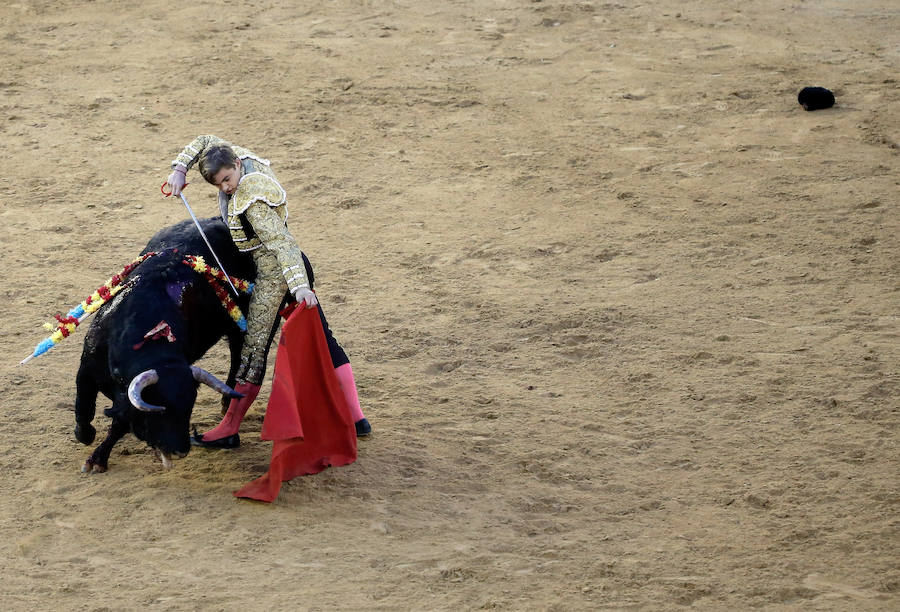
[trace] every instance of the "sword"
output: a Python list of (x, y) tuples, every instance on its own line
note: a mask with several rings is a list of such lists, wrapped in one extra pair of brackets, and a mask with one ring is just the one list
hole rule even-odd
[(239, 293), (214, 250), (203, 230), (196, 216), (190, 206), (182, 191), (180, 196), (200, 234), (213, 256), (220, 269), (234, 292), (235, 296), (240, 297)]

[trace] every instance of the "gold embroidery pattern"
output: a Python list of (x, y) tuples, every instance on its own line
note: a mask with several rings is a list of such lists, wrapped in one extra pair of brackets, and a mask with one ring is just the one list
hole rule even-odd
[(285, 207), (272, 208), (259, 201), (252, 203), (246, 210), (244, 216), (252, 227), (261, 244), (275, 255), (280, 265), (277, 272), (292, 293), (298, 289), (309, 287), (304, 268), (300, 249), (278, 212)]
[(280, 266), (274, 254), (265, 249), (260, 249), (252, 253), (257, 269), (257, 278), (247, 314), (248, 327), (242, 348), (240, 365), (236, 375), (237, 381), (261, 384), (264, 377), (269, 336), (276, 320), (278, 309), (285, 295), (287, 287), (280, 273)]
[(247, 236), (239, 215), (245, 213), (250, 206), (257, 202), (261, 202), (276, 210), (282, 225), (286, 224), (287, 217), (286, 200), (286, 194), (283, 189), (274, 178), (261, 172), (253, 172), (243, 176), (236, 191), (231, 197), (228, 204), (228, 224), (233, 240), (240, 250), (246, 252), (260, 247), (262, 243), (258, 236), (258, 231), (253, 235)]
[[(220, 201), (220, 206), (234, 242), (240, 251), (252, 253), (257, 269), (257, 277), (247, 316), (248, 327), (241, 355), (241, 362), (237, 375), (239, 381), (258, 384), (263, 380), (269, 336), (275, 324), (278, 309), (287, 290), (293, 293), (299, 289), (309, 287), (300, 249), (287, 226), (286, 194), (272, 172), (269, 161), (242, 147), (236, 146), (216, 136), (200, 135), (184, 148), (172, 163), (172, 167), (183, 166), (187, 172), (200, 159), (207, 148), (216, 145), (228, 145), (243, 162), (244, 174), (235, 193), (226, 202)], [(246, 231), (241, 218), (246, 220), (251, 232)]]
[(171, 164), (173, 168), (177, 165), (183, 166), (187, 172), (200, 158), (206, 149), (206, 148), (217, 145), (223, 145), (231, 147), (237, 156), (241, 159), (251, 159), (259, 165), (267, 168), (270, 164), (269, 160), (259, 157), (249, 150), (239, 146), (233, 145), (227, 141), (219, 137), (212, 135), (201, 135), (196, 138), (181, 151)]

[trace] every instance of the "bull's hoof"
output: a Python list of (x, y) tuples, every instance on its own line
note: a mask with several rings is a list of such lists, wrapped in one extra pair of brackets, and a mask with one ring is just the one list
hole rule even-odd
[(94, 441), (96, 434), (96, 429), (89, 423), (76, 423), (75, 430), (75, 436), (78, 441), (85, 445), (89, 445)]
[(82, 465), (81, 473), (104, 473), (108, 471), (108, 466), (95, 463), (89, 459)]
[(216, 449), (232, 449), (237, 448), (240, 444), (239, 434), (236, 434), (215, 440), (204, 440), (202, 434), (199, 435), (195, 428), (193, 434), (191, 437), (191, 445), (200, 447)]
[(355, 422), (355, 426), (356, 432), (357, 437), (364, 437), (368, 436), (372, 433), (372, 429), (370, 424), (366, 418), (363, 418)]

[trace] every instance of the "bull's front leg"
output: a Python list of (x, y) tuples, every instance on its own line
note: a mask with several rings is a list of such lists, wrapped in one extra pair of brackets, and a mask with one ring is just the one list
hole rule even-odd
[(106, 438), (98, 446), (84, 464), (82, 468), (82, 472), (102, 473), (108, 471), (108, 464), (110, 453), (115, 445), (130, 429), (128, 422), (114, 417)]
[(97, 397), (99, 389), (94, 378), (86, 368), (81, 367), (76, 377), (76, 395), (74, 411), (75, 415), (75, 438), (83, 444), (88, 445), (94, 441), (96, 434), (96, 430), (91, 424), (95, 414)]

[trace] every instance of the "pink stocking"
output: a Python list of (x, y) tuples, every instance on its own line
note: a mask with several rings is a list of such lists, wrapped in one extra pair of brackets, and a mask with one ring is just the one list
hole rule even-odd
[(235, 390), (245, 397), (232, 399), (228, 409), (220, 424), (213, 429), (205, 433), (202, 437), (204, 441), (208, 442), (222, 439), (238, 433), (240, 425), (247, 411), (259, 393), (261, 386), (248, 383), (240, 383), (235, 386)]
[(350, 363), (347, 363), (335, 369), (338, 378), (352, 417), (354, 422), (358, 421), (365, 418), (360, 406), (357, 390), (353, 373)]

